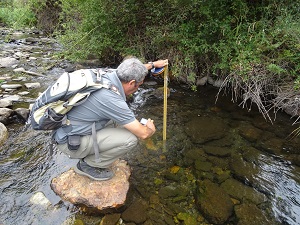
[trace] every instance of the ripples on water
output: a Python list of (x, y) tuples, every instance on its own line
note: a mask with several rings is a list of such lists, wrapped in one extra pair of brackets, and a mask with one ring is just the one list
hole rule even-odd
[(300, 174), (299, 168), (294, 166), (288, 161), (285, 160), (281, 157), (273, 157), (261, 155), (259, 165), (261, 169), (259, 174), (257, 174), (257, 181), (265, 193), (269, 194), (273, 202), (272, 203), (273, 207), (272, 208), (276, 217), (280, 219), (284, 224), (297, 224), (300, 220), (300, 200), (299, 196), (300, 190), (299, 182)]

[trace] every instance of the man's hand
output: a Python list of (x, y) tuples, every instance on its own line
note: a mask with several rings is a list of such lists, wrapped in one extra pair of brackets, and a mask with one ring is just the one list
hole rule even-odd
[(136, 120), (128, 124), (125, 124), (124, 127), (125, 128), (135, 135), (139, 138), (141, 139), (145, 139), (150, 137), (154, 134), (156, 130), (153, 120), (149, 119), (148, 118), (146, 125), (142, 125), (138, 120)]
[(155, 133), (156, 129), (154, 123), (154, 121), (149, 118), (145, 126), (149, 128), (149, 130), (150, 128), (152, 132), (153, 131), (152, 135), (151, 136)]

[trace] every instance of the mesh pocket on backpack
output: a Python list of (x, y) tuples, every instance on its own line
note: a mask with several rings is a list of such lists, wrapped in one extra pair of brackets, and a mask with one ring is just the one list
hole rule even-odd
[(65, 119), (65, 115), (57, 113), (51, 108), (47, 108), (47, 109), (42, 117), (40, 118), (39, 123), (39, 127), (41, 127), (45, 130), (53, 130), (57, 129), (62, 126), (62, 124)]

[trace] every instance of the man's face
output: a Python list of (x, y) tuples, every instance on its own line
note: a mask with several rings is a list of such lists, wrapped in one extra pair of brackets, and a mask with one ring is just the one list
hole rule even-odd
[(136, 92), (141, 84), (143, 84), (143, 81), (139, 82), (135, 81), (136, 80), (131, 80), (131, 81), (127, 83), (123, 83), (122, 85), (123, 85), (125, 95), (127, 96), (132, 94)]

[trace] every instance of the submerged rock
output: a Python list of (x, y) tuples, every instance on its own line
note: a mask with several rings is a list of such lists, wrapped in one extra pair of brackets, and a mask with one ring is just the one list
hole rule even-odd
[(228, 194), (221, 188), (216, 184), (212, 182), (209, 180), (203, 180), (205, 181), (199, 182), (199, 192), (197, 198), (198, 199), (197, 204), (200, 209), (200, 210), (211, 223), (216, 224), (224, 224), (229, 218), (232, 215), (233, 211), (233, 204)]
[(121, 214), (117, 213), (113, 214), (106, 214), (103, 218), (100, 223), (100, 225), (106, 225), (121, 224), (120, 218)]
[(234, 177), (241, 181), (247, 183), (245, 182), (249, 183), (255, 187), (257, 182), (255, 179), (255, 176), (260, 172), (259, 167), (257, 167), (254, 163), (250, 163), (244, 160), (242, 156), (238, 154), (236, 154), (232, 156), (230, 164), (230, 168), (232, 173)]
[(148, 206), (147, 202), (141, 199), (139, 199), (131, 204), (122, 214), (122, 218), (126, 221), (131, 222), (138, 224), (145, 222), (147, 218), (147, 213), (146, 213), (149, 206)]
[(226, 136), (228, 128), (226, 124), (222, 119), (215, 118), (213, 117), (208, 117), (205, 116), (201, 117), (197, 117), (193, 118), (189, 121), (185, 127), (185, 131), (187, 135), (191, 137), (192, 142), (199, 144), (203, 144), (210, 141), (220, 139)]
[[(267, 220), (266, 216), (263, 213), (261, 209), (259, 209), (256, 205), (252, 204), (241, 204), (243, 205), (239, 205), (235, 206), (235, 213), (238, 219), (238, 225), (248, 225), (267, 224), (275, 224), (272, 222)], [(267, 223), (265, 222), (268, 221)]]
[(120, 160), (114, 164), (113, 168), (115, 175), (112, 179), (105, 181), (96, 181), (84, 176), (75, 173), (73, 169), (68, 170), (52, 180), (51, 185), (52, 190), (63, 199), (72, 203), (73, 204), (83, 205), (97, 209), (101, 211), (111, 209), (118, 208), (124, 204), (129, 187), (130, 168), (125, 160)]
[(221, 184), (221, 187), (232, 197), (239, 200), (240, 201), (247, 200), (245, 201), (250, 202), (258, 205), (266, 201), (268, 199), (267, 198), (264, 194), (259, 192), (252, 188), (232, 178), (225, 181), (225, 182)]
[(213, 146), (204, 146), (204, 150), (207, 154), (212, 155), (219, 157), (227, 157), (231, 156), (232, 149), (223, 147)]

